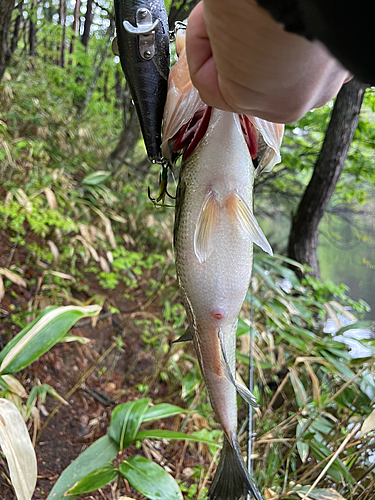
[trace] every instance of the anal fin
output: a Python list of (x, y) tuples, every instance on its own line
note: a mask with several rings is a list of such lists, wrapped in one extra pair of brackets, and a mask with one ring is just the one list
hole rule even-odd
[(227, 200), (225, 205), (228, 212), (232, 219), (237, 223), (242, 231), (250, 240), (272, 256), (273, 254), (272, 249), (250, 208), (238, 192), (234, 191)]
[(205, 262), (213, 250), (212, 238), (214, 233), (218, 226), (220, 218), (220, 206), (218, 201), (215, 196), (214, 192), (210, 190), (205, 197), (199, 214), (194, 236), (194, 251), (200, 263)]
[(234, 376), (229, 365), (226, 353), (225, 348), (222, 330), (223, 329), (219, 328), (218, 335), (219, 340), (222, 352), (223, 368), (224, 373), (228, 379), (235, 387), (237, 391), (244, 400), (250, 405), (254, 407), (258, 407), (255, 396), (251, 392), (246, 386), (235, 380)]
[(171, 344), (188, 341), (192, 341), (193, 339), (190, 328), (188, 327), (185, 331), (182, 336), (175, 340), (170, 342)]

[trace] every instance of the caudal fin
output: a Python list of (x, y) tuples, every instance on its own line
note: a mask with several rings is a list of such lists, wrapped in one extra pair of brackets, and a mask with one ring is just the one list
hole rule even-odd
[(238, 500), (244, 497), (250, 492), (255, 500), (265, 500), (251, 478), (244, 462), (236, 436), (232, 436), (231, 443), (225, 435), (224, 442), (218, 467), (208, 493), (208, 500)]

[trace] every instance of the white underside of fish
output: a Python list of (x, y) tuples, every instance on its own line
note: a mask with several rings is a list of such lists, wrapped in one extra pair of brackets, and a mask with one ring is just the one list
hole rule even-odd
[(223, 356), (218, 334), (220, 328), (231, 374), (235, 374), (235, 353), (237, 320), (250, 282), (254, 240), (268, 252), (272, 252), (252, 213), (252, 199), (254, 176), (254, 168), (240, 125), (238, 115), (213, 109), (211, 119), (206, 133), (197, 148), (182, 167), (180, 175), (180, 197), (175, 234), (175, 246), (177, 274), (188, 312), (195, 348), (213, 407), (224, 430), (228, 437), (237, 430), (237, 412), (236, 389), (223, 366)]

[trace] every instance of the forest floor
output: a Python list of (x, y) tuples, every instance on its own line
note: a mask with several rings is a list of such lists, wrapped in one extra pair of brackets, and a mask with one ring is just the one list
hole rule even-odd
[[(63, 404), (48, 395), (45, 405), (40, 405), (40, 422), (38, 430), (34, 429), (34, 423), (29, 420), (30, 433), (36, 440), (35, 450), (38, 462), (38, 480), (33, 500), (44, 500), (62, 472), (77, 456), (100, 437), (106, 434), (109, 425), (111, 413), (115, 405), (143, 397), (150, 397), (153, 402), (166, 402), (184, 407), (179, 386), (171, 386), (161, 380), (159, 375), (169, 356), (178, 352), (180, 344), (171, 347), (167, 353), (160, 353), (142, 340), (142, 327), (136, 324), (139, 317), (158, 316), (157, 306), (150, 306), (146, 309), (138, 308), (132, 303), (120, 298), (123, 290), (116, 289), (115, 291), (97, 290), (104, 295), (109, 293), (111, 303), (120, 310), (119, 314), (112, 315), (104, 309), (94, 327), (91, 320), (83, 320), (75, 325), (70, 333), (89, 339), (89, 343), (67, 342), (59, 343), (20, 374), (20, 380), (28, 392), (37, 384), (50, 384), (67, 402)], [(124, 450), (123, 458), (139, 453), (160, 463), (181, 482), (191, 475), (193, 466), (201, 465), (207, 470), (212, 460), (204, 445), (145, 440), (140, 451), (133, 445)], [(2, 348), (9, 339), (9, 322), (7, 318), (15, 308), (25, 307), (32, 295), (33, 289), (27, 291), (13, 284), (1, 304), (0, 339)], [(17, 500), (9, 482), (9, 474), (6, 463), (0, 458), (0, 500)], [(0, 237), (0, 267), (7, 265), (13, 246), (3, 231)], [(180, 430), (183, 417), (178, 416), (153, 423), (151, 427)], [(79, 497), (85, 500), (115, 499), (114, 493), (109, 486), (101, 490)], [(123, 482), (120, 489), (120, 496), (137, 499), (146, 498)], [(19, 247), (13, 251), (13, 259), (28, 266), (26, 253)], [(203, 417), (188, 421), (187, 430), (194, 431), (204, 426)], [(34, 266), (30, 265), (23, 275), (37, 279)], [(98, 287), (97, 281), (88, 274), (87, 281), (91, 291)], [(117, 341), (121, 332), (122, 346)], [(147, 386), (147, 393), (141, 388)]]

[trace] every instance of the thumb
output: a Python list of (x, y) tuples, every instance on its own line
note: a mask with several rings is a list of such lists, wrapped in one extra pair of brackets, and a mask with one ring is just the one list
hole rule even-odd
[(210, 106), (228, 111), (232, 111), (224, 99), (219, 87), (217, 70), (213, 56), (210, 40), (207, 31), (204, 14), (203, 2), (200, 2), (194, 9), (189, 17), (186, 33), (186, 52), (190, 75), (193, 84), (199, 92), (200, 96), (205, 103)]

